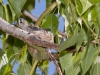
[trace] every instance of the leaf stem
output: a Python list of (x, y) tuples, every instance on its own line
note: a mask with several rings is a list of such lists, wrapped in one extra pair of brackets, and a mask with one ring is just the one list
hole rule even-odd
[(57, 4), (56, 5), (56, 1), (52, 3), (41, 15), (35, 24), (35, 26), (39, 26), (41, 23), (43, 19), (49, 12), (55, 8)]
[(29, 75), (33, 75), (34, 72), (37, 65), (39, 61), (37, 60), (36, 60), (33, 65)]

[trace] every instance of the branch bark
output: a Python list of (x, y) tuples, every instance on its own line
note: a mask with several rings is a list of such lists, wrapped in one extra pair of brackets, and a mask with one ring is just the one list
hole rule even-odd
[(5, 19), (0, 18), (0, 29), (5, 32), (8, 33), (8, 34), (13, 36), (25, 42), (30, 46), (35, 45), (49, 48), (54, 48), (52, 49), (58, 50), (60, 46), (59, 44), (52, 43), (44, 41), (41, 41), (38, 37), (33, 34), (18, 28), (13, 25), (10, 24), (4, 20)]

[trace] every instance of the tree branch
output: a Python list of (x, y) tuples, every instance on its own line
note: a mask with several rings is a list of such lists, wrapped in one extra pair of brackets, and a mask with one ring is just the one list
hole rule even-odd
[(13, 25), (10, 24), (4, 20), (5, 19), (0, 18), (0, 29), (5, 32), (8, 33), (8, 34), (13, 36), (25, 42), (30, 46), (35, 45), (49, 48), (54, 48), (52, 49), (58, 50), (60, 46), (59, 44), (52, 43), (44, 41), (41, 41), (38, 37), (33, 34), (18, 28)]

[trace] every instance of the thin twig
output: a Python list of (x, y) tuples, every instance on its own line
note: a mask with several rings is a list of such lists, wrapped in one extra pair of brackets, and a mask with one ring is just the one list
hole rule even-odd
[(34, 72), (37, 65), (39, 61), (37, 59), (34, 63), (30, 72), (29, 75), (33, 75)]
[(37, 26), (41, 25), (41, 23), (44, 17), (49, 13), (55, 8), (57, 4), (56, 1), (54, 2), (42, 13), (37, 21), (36, 20), (35, 26)]
[(33, 15), (29, 12), (23, 9), (22, 12), (25, 16), (29, 17), (33, 22), (36, 22), (38, 19)]
[(59, 75), (63, 75), (59, 65), (58, 64), (57, 60), (56, 60), (52, 54), (51, 54), (49, 49), (47, 48), (46, 48), (48, 55), (50, 58), (54, 63), (56, 67), (57, 71)]

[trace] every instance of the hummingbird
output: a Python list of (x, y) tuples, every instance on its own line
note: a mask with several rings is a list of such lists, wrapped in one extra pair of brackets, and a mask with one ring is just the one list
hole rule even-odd
[[(40, 40), (48, 42), (54, 43), (54, 41), (53, 34), (49, 31), (47, 30), (49, 29), (44, 29), (36, 26), (32, 26), (28, 25), (27, 21), (25, 20), (21, 20), (19, 25), (19, 29), (20, 27), (21, 29), (33, 34), (39, 38)], [(37, 60), (46, 59), (50, 58), (46, 56), (50, 56), (48, 55), (52, 56), (50, 52), (50, 48), (40, 47), (36, 46), (35, 44), (34, 47), (30, 47), (28, 44), (28, 50), (32, 57)], [(38, 47), (38, 51), (36, 48)], [(47, 53), (46, 51), (47, 49)]]

